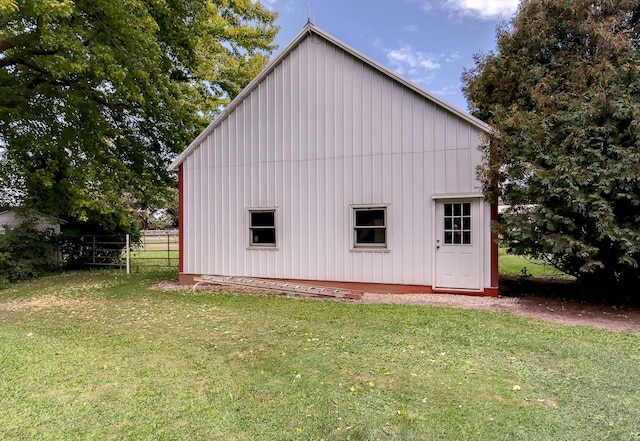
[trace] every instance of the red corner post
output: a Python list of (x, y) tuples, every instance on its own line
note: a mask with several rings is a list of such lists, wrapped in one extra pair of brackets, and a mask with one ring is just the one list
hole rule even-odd
[(178, 171), (178, 213), (179, 247), (179, 274), (184, 272), (184, 268), (184, 198), (184, 189), (183, 168), (183, 164), (180, 164)]
[[(498, 235), (492, 228), (491, 235), (491, 288), (495, 290), (495, 296), (498, 297), (499, 282), (498, 259)], [(490, 215), (492, 224), (499, 222), (498, 205), (498, 198), (496, 194), (491, 204), (491, 211)]]

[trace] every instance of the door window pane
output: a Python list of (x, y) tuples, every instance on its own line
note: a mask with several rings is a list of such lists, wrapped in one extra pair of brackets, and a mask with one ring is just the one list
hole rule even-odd
[(445, 231), (444, 233), (445, 237), (444, 242), (446, 244), (452, 244), (453, 242), (453, 233), (450, 231)]
[(453, 226), (453, 219), (449, 217), (445, 217), (444, 222), (444, 229), (447, 230), (452, 230)]
[(445, 203), (444, 208), (443, 231), (444, 235), (443, 239), (445, 244), (459, 245), (467, 245), (471, 244), (472, 237), (471, 226), (471, 203), (467, 202), (461, 203)]

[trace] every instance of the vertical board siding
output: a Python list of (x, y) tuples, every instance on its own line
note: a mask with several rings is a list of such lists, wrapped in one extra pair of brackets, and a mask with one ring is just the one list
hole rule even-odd
[[(310, 36), (301, 41), (216, 127), (195, 151), (184, 162), (184, 272), (286, 278), (432, 285), (432, 193), (478, 193), (475, 165), (482, 157), (475, 149), (480, 139), (478, 129), (318, 36)], [(379, 204), (387, 206), (389, 248), (386, 252), (353, 251), (352, 205)], [(277, 249), (249, 249), (248, 208), (276, 208)]]

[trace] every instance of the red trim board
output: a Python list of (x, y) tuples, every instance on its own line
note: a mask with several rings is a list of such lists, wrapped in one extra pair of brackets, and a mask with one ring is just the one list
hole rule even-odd
[(184, 223), (184, 189), (183, 168), (183, 164), (180, 164), (178, 171), (178, 216), (179, 242), (179, 271), (181, 274), (184, 270), (184, 232), (185, 228)]

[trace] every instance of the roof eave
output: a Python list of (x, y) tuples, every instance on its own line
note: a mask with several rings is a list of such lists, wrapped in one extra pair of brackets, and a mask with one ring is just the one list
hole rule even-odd
[(172, 163), (167, 169), (169, 171), (177, 171), (180, 165), (197, 147), (226, 117), (230, 113), (247, 97), (268, 74), (272, 72), (282, 59), (286, 57), (300, 42), (310, 31), (317, 31), (311, 23), (307, 23), (303, 28), (281, 52), (267, 64), (263, 70), (232, 100), (229, 104), (189, 145)]

